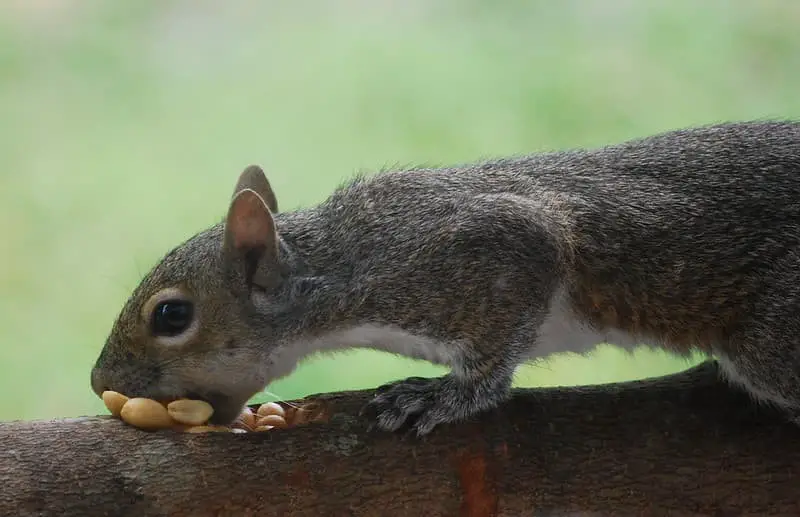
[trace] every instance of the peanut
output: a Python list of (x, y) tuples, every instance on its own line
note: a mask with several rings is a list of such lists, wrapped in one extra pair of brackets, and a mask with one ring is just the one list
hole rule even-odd
[(126, 396), (114, 391), (104, 391), (102, 394), (102, 400), (107, 408), (114, 417), (119, 417), (122, 409), (125, 404), (130, 399)]
[(132, 398), (125, 403), (120, 412), (121, 419), (125, 422), (131, 425), (139, 428), (148, 430), (163, 429), (171, 427), (173, 423), (167, 410), (159, 402), (145, 398)]
[(284, 428), (288, 427), (288, 425), (284, 418), (278, 415), (271, 414), (259, 418), (256, 423), (256, 427), (262, 427), (266, 426)]
[(305, 424), (309, 422), (311, 418), (311, 411), (307, 410), (304, 408), (297, 408), (293, 415), (292, 425), (301, 425)]
[(285, 410), (281, 405), (274, 402), (263, 403), (258, 409), (257, 412), (258, 416), (263, 417), (271, 415), (276, 415), (285, 418)]
[(128, 424), (146, 430), (170, 429), (192, 433), (223, 432), (242, 434), (252, 431), (261, 432), (277, 428), (287, 428), (293, 424), (289, 420), (299, 412), (301, 421), (308, 421), (311, 412), (291, 407), (287, 410), (278, 403), (270, 402), (261, 405), (255, 413), (250, 407), (245, 406), (236, 421), (230, 426), (211, 425), (207, 422), (213, 414), (213, 407), (201, 400), (179, 399), (170, 401), (156, 400), (139, 397), (130, 398), (118, 392), (108, 391), (101, 393), (104, 403), (113, 416), (120, 418)]
[(198, 426), (207, 422), (213, 413), (213, 409), (211, 405), (204, 401), (198, 400), (180, 399), (170, 402), (167, 406), (167, 411), (170, 417), (176, 422), (193, 426)]
[(323, 412), (323, 406), (317, 402), (308, 402), (297, 408), (293, 415), (292, 425), (302, 425), (319, 421), (319, 417)]
[(248, 430), (253, 430), (256, 426), (256, 417), (252, 411), (249, 407), (245, 406), (245, 407), (237, 419), (232, 425), (237, 428)]

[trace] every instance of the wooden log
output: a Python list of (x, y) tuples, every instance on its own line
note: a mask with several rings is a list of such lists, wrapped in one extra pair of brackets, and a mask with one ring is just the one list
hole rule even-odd
[(288, 429), (246, 434), (219, 433), (191, 434), (172, 431), (142, 432), (108, 416), (0, 423), (0, 515), (5, 516), (304, 516), (661, 516), (800, 516), (800, 431), (771, 410), (751, 404), (745, 395), (719, 381), (716, 363), (708, 362), (680, 373), (655, 379), (601, 386), (516, 390), (511, 402), (470, 422), (439, 427), (426, 438), (366, 430), (368, 421), (357, 414), (372, 392), (346, 392), (309, 397), (322, 405), (329, 421)]

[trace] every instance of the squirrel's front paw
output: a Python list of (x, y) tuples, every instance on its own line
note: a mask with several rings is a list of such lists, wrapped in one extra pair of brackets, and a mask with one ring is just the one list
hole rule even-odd
[(437, 378), (428, 378), (414, 377), (381, 386), (376, 390), (377, 394), (362, 410), (362, 414), (368, 414), (375, 418), (375, 427), (388, 431), (396, 431), (405, 423), (413, 419), (412, 428), (419, 437), (430, 433), (437, 425), (462, 420), (481, 409), (470, 402), (469, 392), (449, 375)]

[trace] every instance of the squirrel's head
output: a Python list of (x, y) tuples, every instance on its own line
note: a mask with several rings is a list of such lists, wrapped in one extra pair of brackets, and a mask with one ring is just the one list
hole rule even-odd
[(273, 216), (278, 211), (275, 197), (262, 169), (251, 165), (240, 176), (224, 222), (196, 235), (167, 254), (145, 277), (131, 295), (115, 322), (91, 375), (92, 388), (99, 395), (107, 389), (128, 395), (166, 400), (184, 397), (206, 400), (215, 408), (212, 423), (228, 423), (234, 420), (248, 400), (262, 389), (273, 376), (269, 366), (270, 344), (276, 342), (271, 333), (274, 326), (267, 314), (278, 305), (287, 271)]

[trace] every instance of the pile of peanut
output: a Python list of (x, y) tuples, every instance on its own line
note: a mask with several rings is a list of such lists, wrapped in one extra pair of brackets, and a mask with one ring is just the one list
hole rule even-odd
[(193, 433), (216, 432), (231, 432), (235, 433), (258, 432), (289, 427), (322, 420), (322, 414), (316, 414), (311, 404), (304, 407), (284, 406), (274, 402), (262, 403), (255, 412), (246, 405), (236, 421), (229, 426), (212, 425), (208, 422), (213, 414), (213, 407), (203, 400), (179, 399), (167, 403), (147, 398), (130, 398), (115, 391), (107, 391), (102, 394), (103, 402), (113, 416), (132, 426), (145, 430), (173, 429)]

